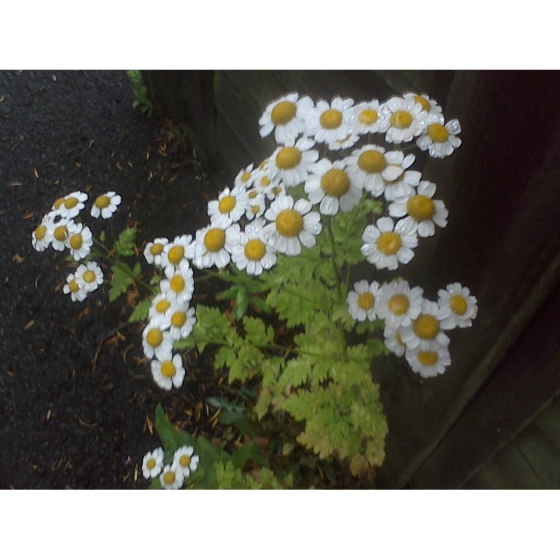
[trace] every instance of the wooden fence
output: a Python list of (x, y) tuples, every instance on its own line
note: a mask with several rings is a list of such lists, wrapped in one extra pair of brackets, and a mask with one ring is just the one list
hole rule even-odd
[(269, 102), (291, 90), (327, 100), (338, 94), (360, 101), (413, 91), (426, 93), (440, 102), (448, 119), (457, 118), (461, 121), (463, 146), (448, 159), (435, 161), (420, 158), (424, 178), (436, 183), (449, 212), (448, 227), (421, 243), (411, 264), (398, 270), (413, 285), (421, 285), (427, 298), (437, 300), (437, 290), (456, 280), (469, 287), (479, 300), (479, 314), (472, 328), (451, 332), (451, 365), (443, 376), (423, 381), (391, 357), (376, 371), (389, 424), (385, 463), (378, 473), (378, 485), (385, 488), (459, 488), (517, 434), (560, 390), (560, 102), (560, 73), (539, 71), (281, 71), (148, 71), (143, 74), (153, 97), (173, 118), (189, 122), (200, 153), (209, 165), (222, 170), (230, 183), (241, 168), (252, 162), (258, 163), (273, 151), (274, 143), (258, 134), (258, 119)]

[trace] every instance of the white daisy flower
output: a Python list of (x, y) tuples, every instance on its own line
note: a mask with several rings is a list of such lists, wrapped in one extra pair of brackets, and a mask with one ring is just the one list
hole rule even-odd
[(173, 458), (173, 464), (176, 468), (181, 470), (185, 478), (197, 469), (199, 460), (199, 455), (193, 455), (195, 449), (191, 446), (182, 446), (175, 451)]
[(355, 181), (353, 181), (345, 169), (345, 162), (338, 160), (333, 163), (329, 159), (325, 158), (316, 163), (313, 168), (312, 173), (306, 180), (305, 185), (305, 191), (308, 195), (309, 201), (314, 204), (320, 203), (319, 209), (321, 214), (326, 215), (336, 215), (339, 209), (346, 213), (356, 206), (360, 202), (362, 195), (362, 190)]
[(82, 223), (76, 224), (74, 223), (70, 230), (70, 234), (68, 240), (68, 247), (73, 258), (77, 261), (82, 259), (89, 255), (93, 242), (92, 231), (86, 226), (84, 227)]
[(244, 215), (247, 205), (247, 199), (245, 190), (240, 187), (232, 190), (225, 188), (220, 194), (218, 200), (211, 201), (208, 205), (208, 214), (211, 220), (211, 224), (219, 227), (226, 228), (233, 223), (238, 222), (240, 218)]
[(75, 229), (75, 222), (71, 219), (67, 218), (63, 218), (56, 221), (53, 225), (52, 236), (53, 234), (52, 243), (52, 247), (56, 250), (61, 252), (69, 247), (69, 240), (71, 235)]
[(49, 214), (46, 214), (37, 228), (32, 232), (32, 244), (35, 250), (39, 252), (44, 251), (51, 243), (53, 239), (54, 223), (53, 217)]
[(353, 99), (349, 98), (343, 100), (339, 97), (335, 97), (330, 104), (326, 101), (322, 100), (318, 101), (316, 107), (309, 111), (305, 121), (305, 130), (307, 135), (314, 137), (317, 143), (322, 142), (331, 145), (344, 140), (352, 131), (351, 127), (347, 121), (347, 117), (351, 114), (349, 110), (354, 104)]
[(163, 467), (164, 458), (164, 454), (163, 449), (159, 447), (148, 453), (144, 456), (142, 464), (142, 470), (144, 478), (148, 479), (157, 477), (160, 473)]
[(422, 310), (423, 294), (423, 289), (419, 287), (410, 288), (409, 283), (404, 280), (394, 280), (387, 284), (383, 284), (380, 289), (381, 293), (379, 299), (376, 314), (385, 321), (386, 325), (394, 329), (411, 325), (412, 320), (416, 319)]
[(300, 199), (294, 203), (293, 197), (287, 195), (275, 200), (265, 214), (265, 218), (272, 223), (264, 227), (264, 238), (267, 244), (271, 245), (279, 252), (292, 256), (301, 254), (301, 244), (308, 248), (313, 247), (316, 243), (316, 236), (322, 232), (322, 226), (320, 222), (320, 213), (311, 211), (313, 206), (307, 199)]
[(411, 196), (414, 192), (414, 188), (419, 184), (421, 177), (421, 173), (420, 172), (408, 169), (415, 161), (415, 154), (409, 154), (401, 159), (403, 160), (398, 164), (394, 163), (400, 168), (400, 174), (394, 179), (389, 181), (385, 181), (385, 185), (384, 196), (387, 201), (391, 201), (404, 196)]
[[(180, 305), (188, 304), (193, 296), (194, 288), (193, 271), (187, 260), (182, 260), (179, 265), (172, 268), (172, 273), (168, 278), (161, 280), (160, 284), (161, 292), (166, 294), (166, 297), (173, 303), (177, 303)], [(170, 268), (167, 266), (166, 271)]]
[(53, 212), (62, 217), (71, 219), (76, 217), (85, 206), (85, 201), (89, 198), (86, 193), (79, 191), (75, 191), (64, 197), (57, 199), (53, 205), (52, 210)]
[(427, 116), (427, 112), (423, 109), (422, 105), (413, 99), (408, 99), (397, 97), (392, 97), (384, 106), (384, 111), (389, 120), (390, 126), (386, 132), (385, 141), (391, 143), (399, 143), (412, 141), (414, 137), (418, 136), (424, 132), (425, 128), (425, 120)]
[(419, 237), (429, 237), (435, 235), (435, 226), (444, 227), (447, 225), (447, 220), (448, 212), (442, 200), (432, 200), (436, 190), (436, 185), (428, 181), (421, 181), (418, 186), (417, 193), (415, 192), (409, 196), (400, 198), (391, 203), (388, 208), (390, 216), (398, 218), (406, 216), (403, 221), (410, 221), (413, 227), (417, 227), (417, 233)]
[(69, 293), (73, 302), (78, 301), (80, 302), (85, 300), (87, 297), (87, 291), (79, 285), (74, 274), (73, 273), (68, 275), (66, 279), (66, 283), (63, 288), (63, 293), (67, 294)]
[(182, 472), (179, 468), (174, 465), (165, 465), (163, 472), (160, 474), (159, 478), (162, 488), (167, 489), (178, 489), (182, 487), (184, 481), (184, 477)]
[(255, 189), (248, 192), (247, 201), (247, 206), (245, 216), (248, 220), (253, 220), (259, 218), (263, 215), (267, 208), (265, 194)]
[(444, 373), (445, 369), (451, 364), (450, 354), (447, 346), (439, 344), (434, 341), (430, 341), (422, 349), (418, 347), (414, 349), (406, 348), (405, 357), (411, 368), (415, 373), (419, 373), (423, 379), (436, 376)]
[(197, 231), (195, 241), (193, 245), (193, 263), (198, 269), (208, 268), (215, 266), (220, 269), (228, 265), (231, 259), (231, 254), (233, 246), (238, 243), (240, 231), (239, 224), (233, 224), (227, 228), (216, 227), (212, 224)]
[(185, 372), (180, 354), (171, 355), (170, 353), (161, 360), (157, 359), (152, 360), (151, 365), (151, 369), (154, 380), (159, 387), (169, 391), (174, 387), (179, 388), (182, 386), (185, 374)]
[(386, 324), (384, 330), (384, 342), (387, 348), (393, 353), (397, 356), (400, 357), (404, 355), (406, 350), (406, 346), (401, 339), (399, 329), (391, 327), (389, 324)]
[(97, 197), (91, 209), (91, 216), (98, 219), (100, 215), (104, 219), (109, 219), (117, 209), (122, 200), (121, 196), (117, 194), (113, 191), (109, 191), (104, 194)]
[(441, 328), (445, 330), (453, 329), (457, 327), (461, 328), (470, 327), (472, 324), (472, 320), (476, 317), (478, 308), (476, 297), (470, 294), (470, 290), (459, 283), (452, 283), (447, 285), (446, 290), (440, 289), (438, 292), (438, 306), (449, 309), (450, 313), (449, 317), (441, 321)]
[(253, 170), (254, 164), (252, 163), (245, 168), (240, 170), (234, 180), (234, 189), (242, 189), (247, 190), (252, 186), (256, 175), (258, 170)]
[(372, 322), (377, 318), (376, 313), (376, 305), (381, 293), (379, 284), (376, 280), (370, 283), (366, 280), (362, 280), (354, 283), (354, 290), (348, 292), (347, 298), (348, 310), (351, 316), (358, 321), (364, 321), (367, 319)]
[(277, 259), (273, 246), (267, 244), (264, 234), (264, 223), (261, 219), (256, 221), (246, 226), (245, 231), (240, 233), (239, 239), (239, 243), (233, 246), (232, 251), (232, 260), (239, 270), (245, 270), (250, 275), (260, 275), (264, 269), (268, 270), (276, 263)]
[(352, 147), (360, 140), (360, 136), (355, 132), (350, 132), (344, 139), (335, 141), (335, 142), (328, 144), (328, 149), (332, 151), (347, 149)]
[(448, 308), (441, 307), (436, 303), (423, 298), (420, 314), (414, 319), (410, 325), (402, 327), (400, 334), (402, 340), (410, 350), (419, 348), (423, 351), (427, 349), (433, 340), (442, 346), (449, 345), (449, 338), (442, 330), (441, 322), (445, 319), (449, 317), (450, 312)]
[(171, 334), (167, 331), (163, 329), (154, 321), (150, 321), (142, 333), (143, 339), (143, 349), (145, 356), (151, 359), (155, 356), (159, 360), (164, 360), (171, 355), (172, 347), (172, 341)]
[(279, 144), (293, 144), (299, 134), (303, 134), (305, 127), (305, 120), (309, 111), (313, 108), (314, 104), (311, 98), (307, 96), (300, 98), (298, 93), (290, 93), (269, 104), (259, 120), (259, 125), (261, 125), (260, 133), (261, 137), (268, 136), (274, 129), (275, 141)]
[(312, 138), (304, 137), (298, 140), (295, 145), (279, 146), (273, 153), (270, 159), (270, 168), (269, 172), (272, 178), (283, 182), (286, 187), (296, 186), (304, 181), (311, 171), (313, 163), (317, 161), (319, 156), (318, 151), (311, 149), (315, 144)]
[(148, 264), (153, 264), (161, 266), (162, 262), (162, 255), (165, 248), (169, 242), (168, 238), (163, 237), (157, 238), (152, 242), (148, 242), (144, 250), (144, 256)]
[(169, 331), (173, 340), (180, 340), (188, 337), (192, 331), (196, 322), (195, 308), (188, 308), (183, 305), (174, 304), (170, 310), (169, 321)]
[(82, 288), (88, 293), (96, 290), (103, 282), (103, 273), (99, 265), (95, 261), (91, 261), (86, 264), (82, 264), (76, 269), (75, 276), (76, 281), (79, 285)]
[(391, 217), (382, 217), (377, 220), (376, 225), (368, 225), (365, 229), (362, 238), (365, 243), (361, 246), (361, 251), (370, 263), (375, 264), (376, 268), (381, 269), (396, 270), (400, 263), (406, 264), (411, 261), (414, 256), (413, 248), (417, 247), (418, 243), (417, 235), (414, 228), (410, 223), (406, 224), (401, 220), (395, 224)]
[(186, 259), (189, 252), (189, 248), (192, 242), (192, 235), (181, 235), (175, 237), (173, 241), (167, 243), (163, 246), (163, 250), (160, 254), (160, 264), (164, 269), (165, 274), (169, 278), (173, 276), (178, 268), (183, 262), (187, 262)]
[(351, 155), (345, 158), (346, 170), (348, 174), (358, 186), (370, 192), (375, 196), (380, 196), (384, 191), (386, 184), (397, 179), (401, 176), (403, 172), (402, 165), (405, 159), (403, 153), (399, 151), (388, 152), (382, 147), (373, 144), (369, 144), (359, 149), (353, 151)]
[(428, 150), (430, 157), (437, 158), (443, 158), (452, 154), (454, 150), (462, 144), (461, 140), (457, 135), (461, 133), (461, 127), (458, 120), (454, 119), (445, 124), (443, 116), (435, 114), (427, 117), (425, 134), (419, 136), (416, 142), (419, 148), (423, 151)]
[(383, 113), (378, 100), (376, 99), (367, 102), (362, 102), (354, 106), (349, 110), (345, 120), (354, 132), (361, 135), (378, 133), (382, 133), (386, 132), (390, 125), (387, 115)]
[(426, 94), (407, 93), (403, 95), (405, 100), (412, 100), (417, 103), (419, 103), (429, 116), (432, 115), (442, 114), (442, 108), (436, 101), (432, 99)]
[[(156, 295), (152, 301), (149, 311), (149, 319), (158, 325), (169, 324), (170, 314), (171, 314), (172, 302), (166, 292)], [(169, 328), (166, 326), (160, 328), (164, 329)]]

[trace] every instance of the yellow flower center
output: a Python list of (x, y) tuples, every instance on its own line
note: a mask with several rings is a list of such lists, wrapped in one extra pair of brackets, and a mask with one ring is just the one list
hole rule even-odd
[(70, 239), (70, 245), (74, 250), (78, 250), (82, 247), (83, 243), (83, 239), (81, 234), (77, 232), (77, 234), (72, 235)]
[(155, 347), (159, 346), (163, 340), (163, 336), (162, 331), (158, 328), (153, 328), (147, 333), (146, 340), (150, 346)]
[(219, 201), (218, 208), (222, 214), (226, 214), (230, 212), (235, 208), (236, 204), (236, 197), (229, 195), (223, 198)]
[(95, 273), (91, 270), (86, 270), (83, 275), (83, 280), (88, 283), (95, 281), (96, 277)]
[(371, 109), (367, 109), (359, 113), (358, 118), (359, 122), (365, 125), (371, 125), (375, 123), (378, 119), (378, 114), (376, 110)]
[(415, 195), (408, 200), (407, 205), (407, 212), (415, 221), (419, 222), (431, 219), (435, 213), (435, 206), (432, 200), (426, 196), (422, 195)]
[(185, 281), (182, 276), (178, 275), (175, 275), (170, 281), (170, 287), (174, 292), (179, 293), (183, 291), (185, 287)]
[(36, 227), (35, 234), (35, 236), (38, 241), (43, 240), (47, 232), (47, 227), (43, 225)]
[(376, 150), (366, 150), (359, 156), (358, 160), (358, 164), (359, 168), (367, 173), (373, 174), (378, 173), (382, 171), (386, 168), (387, 164), (384, 154)]
[(226, 238), (225, 231), (219, 228), (213, 228), (208, 230), (204, 238), (204, 243), (206, 247), (209, 252), (218, 252), (224, 247)]
[(323, 128), (328, 129), (335, 129), (339, 127), (342, 122), (342, 113), (335, 109), (329, 109), (321, 114), (320, 119), (320, 123)]
[(176, 373), (176, 368), (172, 361), (168, 360), (166, 360), (162, 362), (161, 368), (161, 372), (164, 377), (169, 378), (173, 377)]
[(438, 362), (438, 353), (434, 351), (419, 351), (417, 354), (418, 359), (421, 364), (425, 366), (432, 366)]
[(79, 287), (75, 279), (74, 279), (70, 281), (69, 286), (69, 287), (72, 293), (73, 291), (74, 293), (79, 291)]
[(171, 471), (167, 471), (163, 476), (163, 481), (168, 485), (173, 485), (175, 481), (176, 478), (174, 473)]
[(292, 209), (286, 209), (279, 213), (276, 219), (276, 228), (281, 235), (285, 237), (296, 237), (303, 229), (304, 222), (302, 215), (298, 212)]
[(182, 311), (178, 311), (173, 314), (173, 315), (171, 319), (171, 324), (175, 327), (180, 328), (186, 323), (187, 317), (186, 313)]
[(292, 169), (296, 167), (300, 163), (301, 159), (301, 152), (297, 148), (291, 147), (283, 147), (278, 153), (276, 157), (276, 163), (279, 168), (285, 170)]
[(403, 294), (394, 294), (388, 301), (388, 307), (391, 312), (396, 315), (400, 315), (405, 314), (408, 310), (410, 306), (410, 302), (407, 296)]
[(261, 186), (266, 187), (267, 187), (270, 185), (270, 181), (269, 177), (265, 176), (266, 177), (262, 177), (260, 181)]
[(324, 174), (321, 179), (321, 187), (326, 194), (333, 197), (340, 197), (347, 193), (350, 187), (350, 180), (345, 171), (338, 169), (331, 169)]
[(109, 197), (105, 195), (102, 195), (96, 198), (95, 204), (98, 208), (102, 209), (106, 208), (110, 205), (111, 201)]
[(253, 199), (257, 197), (258, 196), (258, 192), (253, 190), (248, 193), (248, 197), (249, 199)]
[(431, 107), (429, 101), (424, 97), (420, 95), (415, 95), (414, 97), (414, 101), (422, 106), (423, 110), (427, 111), (428, 113), (431, 109)]
[(64, 206), (68, 209), (74, 208), (79, 202), (79, 200), (75, 197), (70, 197), (64, 200)]
[(147, 462), (146, 465), (149, 470), (152, 470), (156, 465), (156, 461), (154, 458), (150, 458)]
[(247, 242), (244, 249), (244, 253), (247, 259), (254, 261), (260, 261), (264, 256), (266, 252), (266, 248), (264, 243), (259, 239), (252, 239)]
[(168, 300), (162, 299), (156, 304), (155, 308), (158, 313), (164, 313), (170, 308), (171, 304)]
[(384, 232), (378, 237), (377, 242), (377, 246), (378, 250), (386, 255), (393, 255), (397, 253), (402, 246), (402, 242), (401, 238), (397, 233), (393, 232)]
[(451, 309), (456, 315), (463, 315), (467, 311), (468, 305), (466, 299), (462, 296), (458, 294), (455, 294), (451, 296), (449, 301)]
[(413, 121), (413, 116), (407, 111), (401, 110), (397, 110), (391, 116), (390, 122), (393, 127), (400, 129), (404, 129), (409, 128)]
[(373, 295), (369, 292), (361, 293), (358, 297), (358, 303), (359, 307), (365, 310), (370, 310), (368, 309), (374, 308), (373, 307), (375, 303), (375, 299)]
[(445, 126), (438, 123), (432, 123), (427, 128), (427, 135), (431, 138), (433, 142), (440, 143), (446, 142), (449, 136), (449, 133)]
[(176, 265), (180, 263), (184, 256), (184, 247), (181, 245), (177, 245), (172, 247), (169, 251), (168, 255), (168, 259), (171, 264)]
[(65, 200), (62, 196), (61, 198), (56, 199), (56, 200), (54, 203), (54, 207), (55, 209), (59, 209), (62, 204), (64, 204)]
[(259, 213), (261, 207), (258, 205), (252, 205), (251, 208), (250, 207), (252, 213), (256, 215)]
[(440, 329), (439, 322), (434, 316), (430, 315), (421, 315), (413, 322), (413, 330), (416, 335), (420, 338), (425, 339), (434, 339), (439, 332)]
[(241, 179), (242, 182), (248, 182), (251, 177), (252, 173), (247, 171), (242, 174)]
[(182, 455), (179, 460), (179, 465), (180, 463), (181, 467), (188, 467), (191, 463), (191, 457), (187, 455)]
[(68, 231), (67, 227), (62, 225), (63, 226), (57, 226), (54, 231), (54, 235), (55, 239), (62, 242), (66, 239), (68, 235)]
[(291, 121), (294, 117), (296, 113), (297, 109), (296, 105), (292, 102), (288, 101), (282, 101), (276, 105), (272, 111), (271, 116), (272, 122), (276, 125), (284, 125)]
[(160, 255), (163, 251), (164, 247), (163, 245), (159, 243), (154, 243), (150, 248), (150, 253), (154, 256)]

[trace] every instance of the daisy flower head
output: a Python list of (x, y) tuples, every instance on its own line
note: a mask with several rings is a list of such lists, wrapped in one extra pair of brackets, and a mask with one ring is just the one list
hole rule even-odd
[(162, 262), (162, 255), (165, 247), (169, 242), (168, 238), (160, 237), (162, 238), (157, 238), (152, 242), (148, 242), (144, 250), (144, 256), (148, 264), (153, 264), (161, 266)]
[(399, 263), (406, 264), (411, 261), (414, 256), (413, 248), (417, 247), (418, 243), (418, 239), (414, 226), (401, 220), (395, 224), (392, 218), (388, 217), (382, 217), (377, 220), (376, 225), (368, 225), (363, 234), (362, 239), (365, 243), (361, 246), (361, 251), (370, 263), (374, 264), (379, 269), (397, 270)]
[(415, 373), (419, 373), (422, 378), (434, 377), (444, 373), (445, 369), (451, 364), (450, 354), (447, 346), (439, 344), (435, 341), (429, 341), (422, 349), (418, 347), (414, 349), (406, 348), (405, 357), (411, 368)]
[(208, 268), (215, 266), (220, 269), (228, 265), (231, 259), (231, 254), (233, 246), (238, 243), (240, 231), (239, 224), (233, 224), (229, 227), (225, 228), (210, 224), (210, 225), (197, 231), (195, 241), (193, 245), (193, 263), (198, 269)]
[(389, 127), (386, 133), (385, 140), (390, 143), (396, 143), (409, 142), (424, 132), (425, 128), (425, 121), (427, 114), (422, 105), (414, 99), (409, 98), (393, 97), (384, 104), (384, 112), (389, 121)]
[(457, 327), (462, 328), (470, 327), (472, 324), (472, 319), (476, 318), (478, 308), (476, 297), (470, 294), (470, 290), (459, 283), (452, 283), (447, 285), (446, 289), (440, 289), (438, 292), (438, 303), (440, 307), (449, 309), (450, 313), (448, 317), (441, 322), (441, 327), (445, 330), (453, 329)]
[(308, 195), (309, 201), (314, 204), (320, 203), (319, 209), (321, 214), (326, 215), (336, 215), (340, 208), (345, 214), (353, 208), (360, 202), (362, 195), (362, 190), (355, 181), (353, 181), (346, 171), (344, 162), (339, 160), (332, 162), (329, 159), (325, 158), (315, 164), (311, 175), (306, 179), (305, 186), (305, 191)]
[(67, 241), (70, 252), (73, 258), (77, 261), (82, 259), (89, 255), (93, 242), (92, 231), (81, 223), (77, 224), (74, 223)]
[[(172, 273), (165, 279), (160, 281), (161, 292), (166, 294), (167, 299), (173, 303), (178, 303), (179, 305), (188, 304), (193, 296), (194, 288), (193, 271), (187, 260), (182, 260), (178, 266), (172, 268)], [(166, 271), (170, 268), (167, 266)]]
[(400, 169), (400, 174), (394, 179), (385, 182), (384, 196), (387, 201), (391, 201), (397, 198), (414, 194), (414, 189), (419, 183), (421, 179), (421, 172), (409, 169), (415, 160), (415, 154), (408, 154), (406, 157), (401, 151), (402, 157), (400, 163), (395, 163)]
[(447, 225), (447, 220), (448, 212), (442, 200), (432, 200), (436, 190), (436, 185), (428, 181), (421, 181), (418, 186), (417, 191), (408, 196), (397, 199), (390, 204), (388, 208), (390, 216), (398, 218), (406, 216), (402, 221), (409, 221), (417, 230), (418, 237), (429, 237), (435, 235), (435, 226), (444, 227)]
[(121, 196), (117, 194), (113, 191), (109, 191), (104, 194), (97, 197), (91, 209), (91, 216), (98, 219), (100, 215), (104, 219), (109, 219), (117, 209), (122, 200)]
[(324, 143), (332, 145), (345, 139), (352, 133), (352, 129), (350, 125), (347, 121), (347, 117), (351, 114), (349, 110), (354, 104), (354, 100), (350, 98), (344, 100), (337, 96), (329, 103), (324, 100), (319, 100), (314, 108), (308, 112), (305, 123), (306, 134), (315, 138), (316, 143)]
[(386, 132), (389, 127), (389, 120), (386, 114), (383, 112), (378, 100), (375, 99), (368, 102), (362, 102), (352, 107), (348, 112), (346, 117), (346, 121), (350, 126), (353, 131), (360, 135)]
[(188, 337), (192, 331), (196, 322), (195, 309), (181, 305), (175, 304), (170, 308), (169, 321), (169, 331), (173, 340), (179, 340)]
[[(394, 280), (387, 284), (383, 284), (380, 288), (381, 292), (378, 303), (377, 311), (377, 315), (385, 321), (386, 325), (394, 329), (398, 329), (410, 325), (414, 319), (416, 319), (421, 312), (423, 299), (423, 289), (419, 287), (410, 288), (409, 283), (404, 280)], [(399, 342), (403, 343), (402, 338)]]
[(168, 278), (172, 276), (182, 263), (187, 262), (186, 260), (192, 240), (192, 235), (181, 235), (175, 237), (174, 240), (163, 245), (163, 249), (160, 255), (160, 263), (163, 268), (165, 273)]
[(63, 288), (63, 293), (67, 294), (69, 293), (73, 302), (77, 301), (82, 302), (87, 298), (87, 291), (82, 287), (77, 282), (75, 274), (71, 273), (66, 277), (66, 283)]
[(451, 155), (456, 148), (460, 147), (462, 141), (457, 135), (461, 133), (461, 127), (458, 120), (454, 119), (444, 124), (443, 116), (435, 114), (427, 117), (425, 133), (418, 137), (416, 142), (419, 148), (423, 151), (428, 150), (430, 157), (437, 158), (443, 158)]
[(316, 236), (322, 232), (322, 226), (320, 222), (320, 213), (311, 211), (313, 206), (307, 199), (300, 199), (295, 203), (292, 196), (286, 195), (275, 200), (266, 212), (265, 217), (270, 223), (264, 227), (264, 240), (279, 252), (292, 256), (301, 254), (301, 245), (309, 248), (316, 244)]
[(72, 219), (66, 218), (60, 218), (53, 223), (52, 232), (52, 248), (61, 252), (69, 247), (69, 241), (71, 234), (75, 228), (75, 223)]
[(402, 340), (400, 334), (399, 329), (386, 324), (384, 330), (384, 342), (386, 347), (393, 353), (397, 356), (400, 357), (404, 355), (406, 350), (406, 346)]
[(344, 160), (347, 167), (346, 172), (358, 186), (370, 192), (377, 197), (383, 194), (386, 184), (391, 181), (397, 180), (403, 173), (402, 165), (404, 161), (404, 154), (399, 151), (386, 152), (385, 148), (370, 144), (353, 151), (351, 155)]
[(170, 333), (162, 328), (158, 323), (153, 320), (148, 323), (143, 332), (143, 349), (145, 356), (151, 359), (155, 356), (159, 361), (166, 359), (171, 355), (172, 347), (172, 341)]
[(257, 170), (253, 170), (255, 164), (251, 163), (250, 165), (245, 168), (240, 170), (234, 180), (234, 189), (238, 189), (238, 188), (246, 190), (252, 186), (256, 176)]
[(163, 470), (159, 477), (160, 485), (165, 489), (179, 489), (183, 486), (184, 478), (182, 471), (176, 465), (172, 464), (173, 465), (166, 465)]
[(164, 458), (164, 454), (163, 449), (159, 447), (148, 453), (144, 456), (142, 464), (142, 470), (144, 478), (148, 479), (157, 477), (160, 473), (163, 467)]
[(265, 110), (259, 121), (261, 138), (267, 136), (274, 130), (275, 141), (279, 144), (292, 144), (300, 134), (304, 133), (305, 127), (305, 120), (310, 110), (313, 108), (314, 104), (311, 98), (307, 96), (300, 98), (298, 93), (290, 93), (269, 104)]
[(227, 227), (233, 223), (238, 222), (245, 212), (247, 204), (247, 197), (244, 189), (240, 187), (231, 190), (226, 187), (219, 196), (217, 200), (209, 202), (208, 207), (208, 213), (212, 224), (222, 227)]
[(311, 149), (316, 144), (312, 138), (302, 137), (293, 145), (279, 146), (273, 153), (270, 159), (270, 176), (279, 182), (283, 182), (286, 187), (296, 186), (304, 181), (311, 171), (313, 164), (317, 161), (319, 156), (318, 151)]
[(151, 363), (151, 369), (154, 380), (159, 387), (169, 391), (174, 387), (179, 388), (182, 386), (185, 374), (185, 372), (180, 354), (171, 355), (171, 353), (161, 359), (154, 359)]
[(49, 214), (46, 214), (39, 225), (32, 233), (32, 245), (36, 251), (41, 252), (45, 250), (51, 243), (53, 239), (54, 221), (53, 217)]
[(273, 247), (266, 242), (264, 232), (264, 221), (260, 220), (256, 221), (246, 226), (245, 231), (240, 233), (239, 239), (239, 243), (233, 246), (232, 251), (232, 260), (239, 270), (245, 270), (250, 275), (260, 275), (263, 271), (269, 269), (276, 264), (277, 258)]
[(265, 194), (255, 189), (247, 192), (247, 206), (245, 216), (249, 221), (262, 217), (266, 209), (266, 201)]
[(51, 210), (56, 214), (62, 217), (71, 219), (76, 217), (85, 206), (85, 201), (89, 198), (86, 193), (80, 191), (76, 191), (56, 200)]
[(376, 319), (376, 304), (381, 294), (379, 284), (376, 280), (370, 283), (366, 280), (362, 280), (354, 284), (354, 290), (349, 292), (347, 297), (348, 311), (353, 318), (358, 321), (365, 321), (367, 318), (370, 322)]
[(442, 114), (442, 107), (435, 101), (425, 94), (407, 93), (402, 96), (407, 101), (411, 100), (421, 105), (423, 109), (429, 115), (427, 116)]
[(88, 293), (96, 290), (103, 282), (103, 273), (99, 265), (95, 261), (91, 261), (86, 264), (82, 264), (76, 269), (75, 276), (76, 281), (80, 287), (84, 289)]
[(182, 446), (175, 451), (173, 458), (173, 464), (177, 469), (182, 471), (184, 478), (188, 477), (193, 472), (197, 470), (199, 459), (199, 455), (193, 455), (195, 449), (191, 446)]
[(449, 343), (449, 337), (443, 332), (442, 325), (442, 321), (448, 317), (450, 312), (449, 309), (439, 306), (437, 302), (430, 301), (424, 298), (422, 304), (420, 314), (414, 319), (410, 325), (402, 327), (401, 334), (402, 341), (406, 344), (407, 348), (414, 350), (418, 348), (423, 351), (427, 350), (432, 342), (435, 342), (442, 346), (447, 346)]

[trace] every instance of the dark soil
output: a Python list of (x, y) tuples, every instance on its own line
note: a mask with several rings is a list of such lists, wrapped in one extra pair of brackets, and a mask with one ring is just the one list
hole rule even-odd
[[(30, 235), (57, 198), (76, 190), (88, 191), (91, 200), (108, 190), (116, 190), (124, 200), (110, 223), (116, 233), (134, 224), (138, 229), (137, 243), (194, 232), (207, 223), (206, 203), (218, 193), (211, 177), (205, 177), (186, 138), (172, 139), (169, 131), (177, 129), (175, 123), (145, 117), (132, 108), (133, 90), (125, 71), (1, 71), (0, 76), (0, 243), (0, 264), (0, 488), (33, 489), (77, 488), (116, 489), (149, 487), (140, 472), (143, 455), (161, 444), (153, 425), (156, 405), (162, 402), (172, 420), (199, 432), (209, 431), (212, 412), (203, 403), (217, 389), (217, 374), (205, 363), (190, 363), (183, 388), (168, 393), (156, 387), (142, 351), (141, 325), (126, 322), (132, 310), (125, 297), (110, 305), (107, 282), (82, 303), (74, 303), (61, 289), (71, 268), (62, 254), (49, 249), (41, 254), (33, 249)], [(151, 272), (142, 255), (138, 256), (148, 276)], [(93, 219), (83, 218), (91, 226)]]

